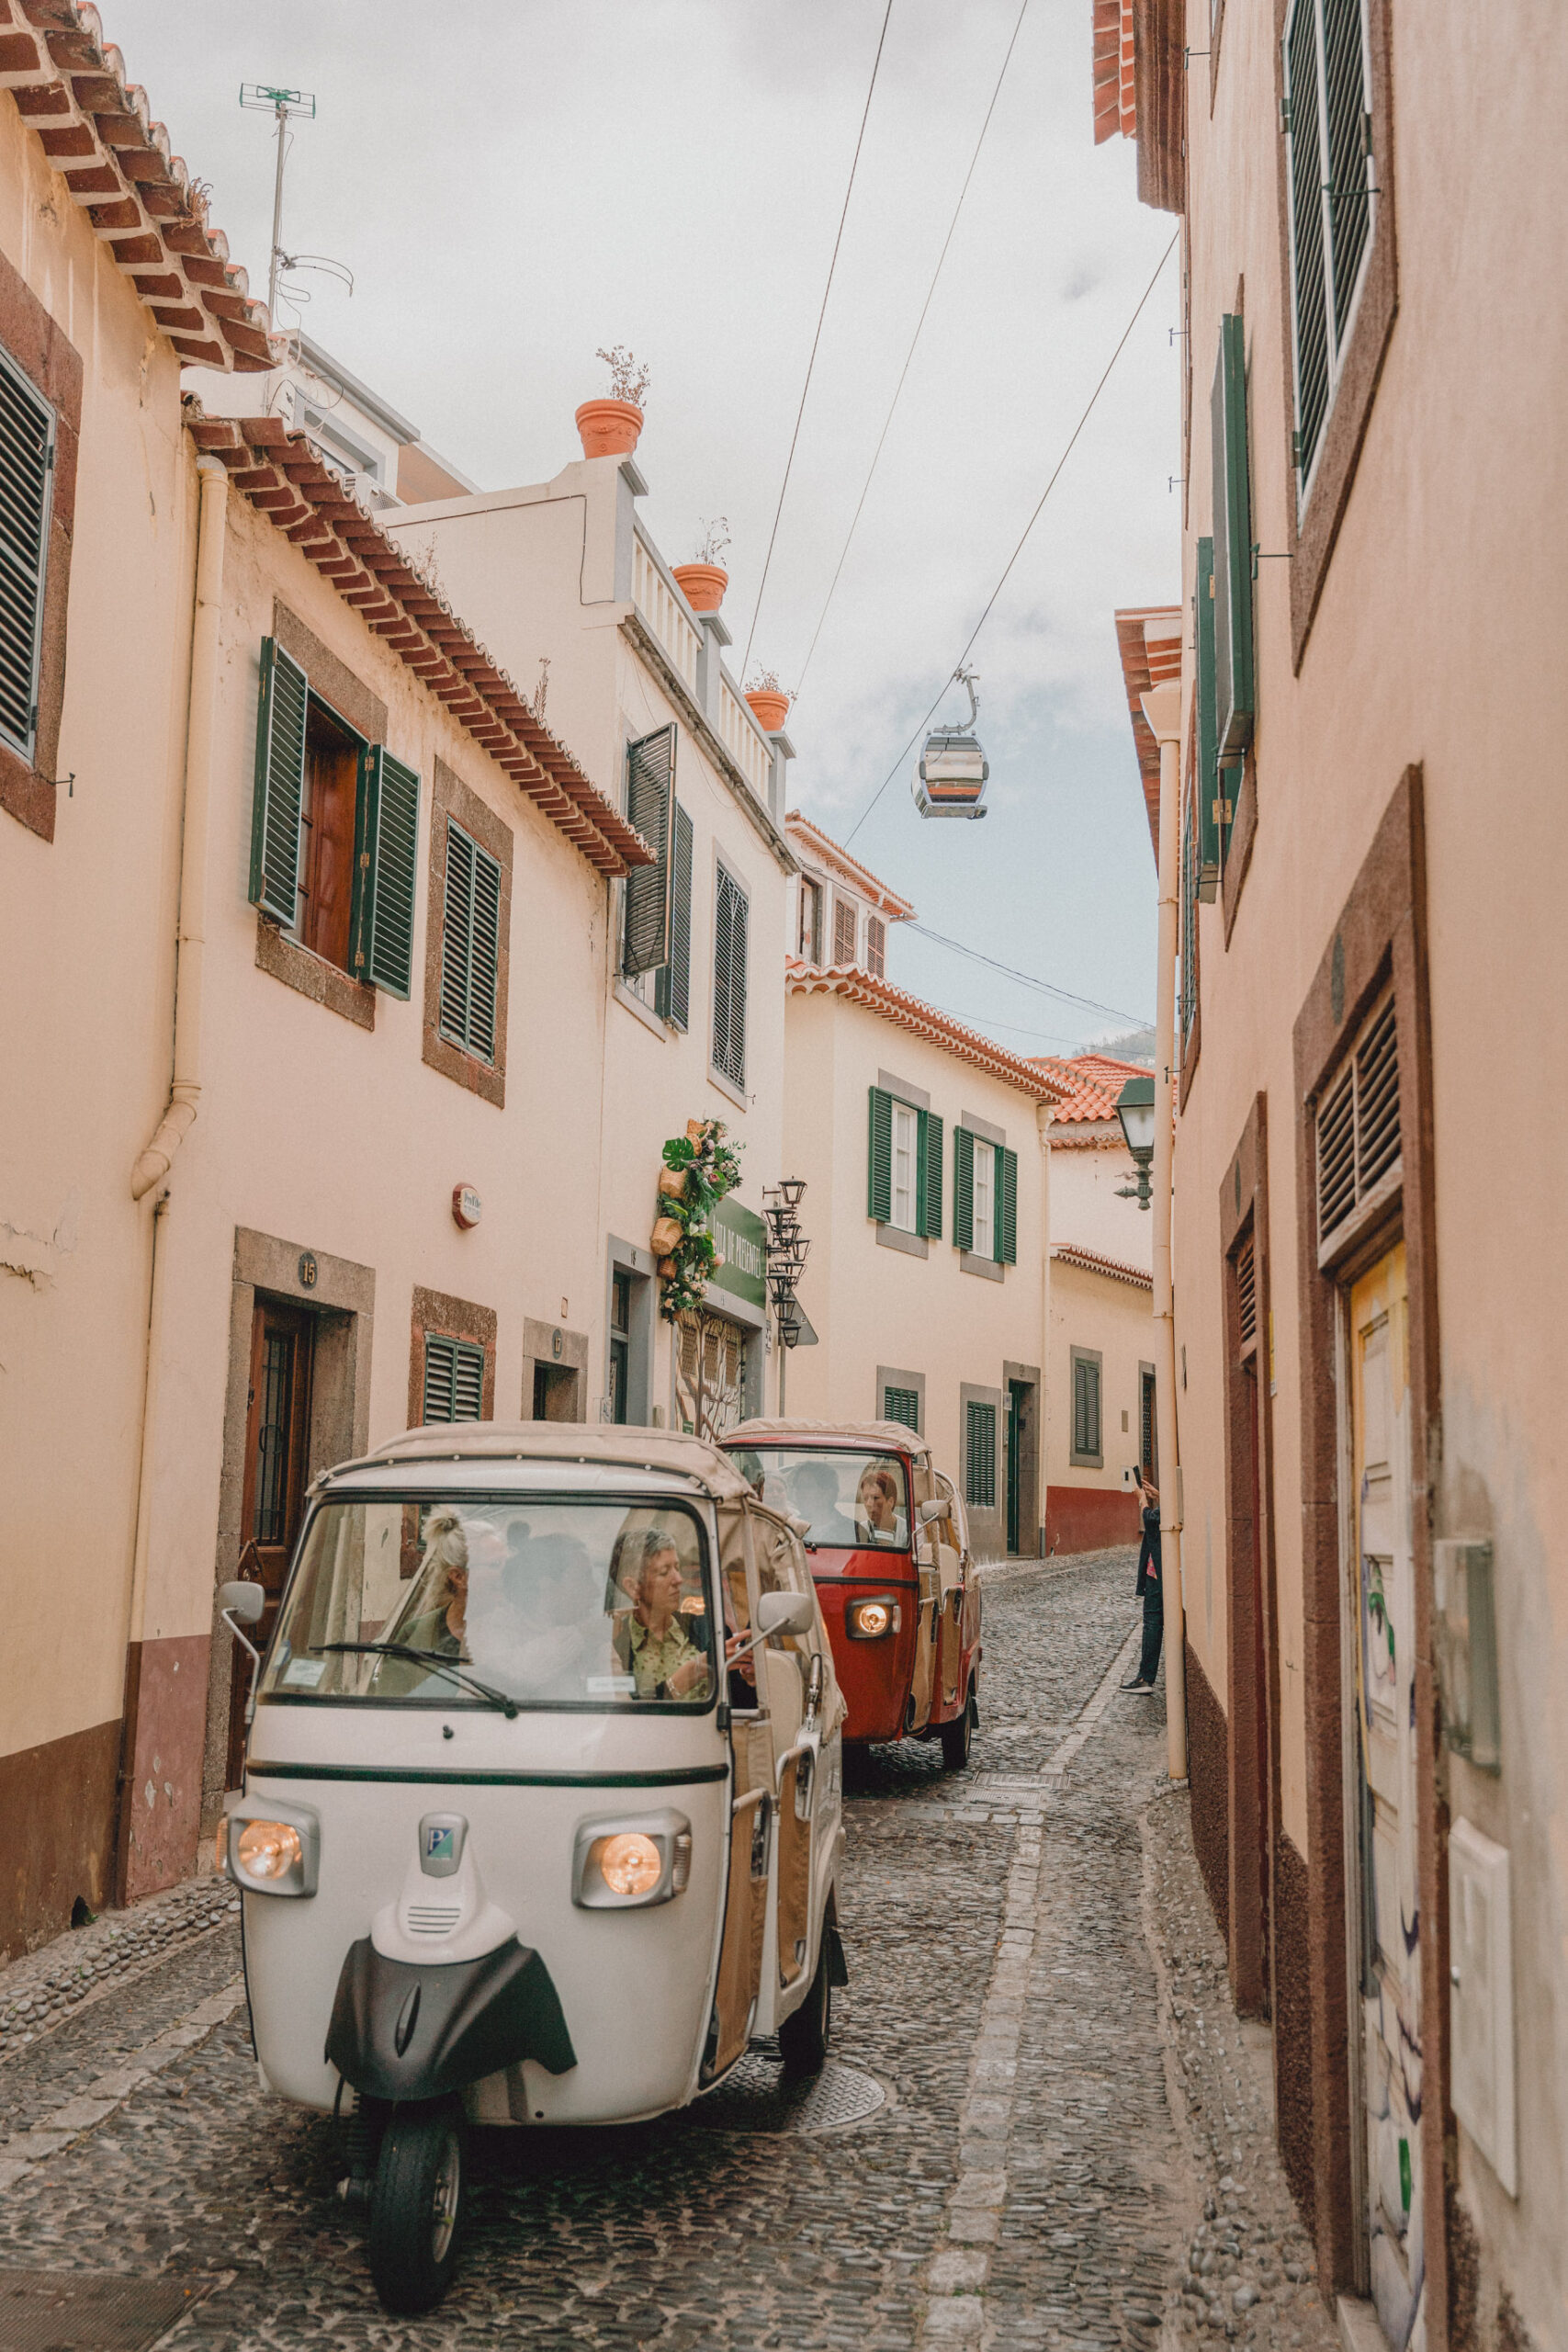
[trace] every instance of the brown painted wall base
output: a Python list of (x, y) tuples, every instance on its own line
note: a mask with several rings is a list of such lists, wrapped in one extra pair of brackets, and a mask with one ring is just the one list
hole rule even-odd
[(1309, 1957), (1308, 1867), (1287, 1835), (1280, 1833), (1277, 1849), (1274, 1885), (1276, 1910), (1274, 2056), (1278, 2141), (1286, 2177), (1308, 2230), (1314, 2230), (1315, 2212), (1313, 2125), (1312, 2004)]
[(125, 1799), (120, 1824), (117, 1871), (117, 1899), (122, 1905), (176, 1883), (192, 1872), (199, 1838), (210, 1638), (204, 1634), (130, 1645), (127, 1666)]
[(1047, 1554), (1072, 1554), (1138, 1543), (1141, 1530), (1139, 1497), (1123, 1489), (1052, 1486), (1046, 1490), (1045, 1541)]
[(115, 1720), (0, 1758), (0, 1961), (34, 1949), (68, 1927), (78, 1896), (97, 1912), (111, 1900), (117, 1777), (120, 1749), (120, 1724)]
[(1185, 1649), (1187, 1694), (1190, 1792), (1194, 1847), (1221, 1936), (1229, 1945), (1229, 1848), (1227, 1725), (1225, 1715), (1190, 1644)]

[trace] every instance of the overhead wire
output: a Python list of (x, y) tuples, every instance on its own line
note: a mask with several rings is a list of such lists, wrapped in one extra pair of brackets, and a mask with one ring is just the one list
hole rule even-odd
[(771, 564), (836, 267), (894, 2), (887, 0), (857, 138), (822, 300), (755, 603), (741, 665), (741, 678), (744, 683)]
[(1139, 1028), (1152, 1025), (1146, 1018), (1065, 989), (1012, 967), (938, 933), (915, 919), (906, 924), (912, 933), (984, 966), (1019, 984), (1080, 1009), (1128, 1023), (1129, 1027)]
[(929, 708), (845, 838), (844, 846), (848, 847), (898, 772), (940, 705), (955, 673), (964, 665), (1089, 417), (1179, 238), (1179, 229), (1168, 243), (1118, 341), (1000, 576), (959, 656)]
[(797, 702), (852, 541), (885, 446), (958, 222), (1030, 1), (1022, 0), (953, 213), (846, 537), (806, 655), (795, 683), (795, 695)]

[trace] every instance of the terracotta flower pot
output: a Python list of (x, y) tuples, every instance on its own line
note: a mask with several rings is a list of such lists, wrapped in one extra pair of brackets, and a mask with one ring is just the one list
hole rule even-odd
[(677, 1219), (666, 1216), (659, 1218), (652, 1227), (649, 1243), (656, 1257), (662, 1257), (671, 1253), (682, 1238), (682, 1227)]
[(585, 458), (631, 455), (637, 447), (643, 422), (643, 412), (636, 403), (614, 399), (596, 399), (584, 403), (576, 410), (576, 422)]
[(782, 730), (786, 720), (792, 698), (789, 694), (781, 690), (748, 689), (745, 697), (763, 731), (770, 734)]
[(728, 575), (724, 567), (705, 562), (693, 562), (671, 567), (673, 576), (691, 607), (698, 613), (714, 612), (720, 608), (727, 587)]

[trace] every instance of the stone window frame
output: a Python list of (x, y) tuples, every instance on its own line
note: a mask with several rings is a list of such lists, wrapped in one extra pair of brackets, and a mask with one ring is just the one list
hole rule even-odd
[[(510, 936), (515, 836), (511, 827), (437, 755), (433, 761), (422, 1050), (423, 1062), (498, 1108), (504, 1108), (510, 968)], [(494, 1063), (486, 1062), (455, 1044), (440, 1028), (448, 820), (455, 822), (497, 862), (502, 875), (498, 932)]]
[[(993, 1154), (1009, 1149), (1006, 1129), (967, 1110), (962, 1110), (957, 1124), (974, 1137), (993, 1147)], [(959, 1251), (959, 1272), (998, 1283), (1005, 1281), (1007, 1267), (1003, 1261), (971, 1250)], [(999, 1234), (1001, 1215), (1000, 1171), (998, 1161), (993, 1156), (992, 1193), (992, 1231), (994, 1243)], [(954, 1184), (954, 1213), (956, 1239), (956, 1181)]]
[(412, 1429), (423, 1425), (424, 1385), (424, 1343), (427, 1334), (451, 1338), (483, 1349), (485, 1361), (481, 1399), (481, 1423), (494, 1420), (498, 1317), (495, 1309), (415, 1283), (412, 1295), (408, 1426)]
[[(930, 1237), (888, 1224), (874, 1224), (874, 1245), (924, 1261), (930, 1258)], [(929, 1092), (898, 1078), (896, 1073), (879, 1068), (875, 1082), (879, 1089), (908, 1108), (931, 1115), (931, 1098)]]
[[(1104, 1421), (1105, 1414), (1103, 1351), (1069, 1345), (1069, 1465), (1104, 1469)], [(1081, 1451), (1077, 1447), (1076, 1408), (1076, 1367), (1080, 1361), (1093, 1365), (1097, 1376), (1100, 1446), (1096, 1451)]]
[(9, 745), (0, 744), (0, 806), (43, 842), (53, 842), (57, 811), (57, 770), (67, 665), (67, 622), (85, 374), (83, 356), (10, 260), (0, 254), (0, 341), (12, 363), (55, 412), (55, 449), (38, 656), (38, 718), (31, 763)]
[[(1004, 1397), (1000, 1386), (961, 1383), (959, 1394), (959, 1466), (958, 1487), (973, 1527), (993, 1540), (1005, 1527), (1005, 1480), (1006, 1476)], [(993, 1412), (993, 1441), (996, 1455), (993, 1464), (993, 1489), (998, 1500), (988, 1505), (969, 1502), (968, 1407), (971, 1402), (989, 1406)]]

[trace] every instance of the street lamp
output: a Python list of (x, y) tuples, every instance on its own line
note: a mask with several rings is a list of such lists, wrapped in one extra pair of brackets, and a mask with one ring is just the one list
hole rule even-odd
[(1151, 1204), (1150, 1173), (1156, 1130), (1155, 1080), (1152, 1075), (1127, 1079), (1117, 1101), (1116, 1109), (1125, 1142), (1135, 1166), (1136, 1184), (1119, 1188), (1117, 1197), (1136, 1198), (1141, 1210), (1148, 1211)]

